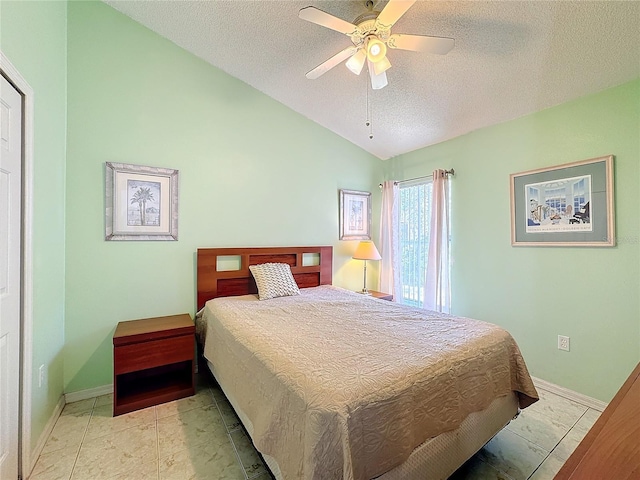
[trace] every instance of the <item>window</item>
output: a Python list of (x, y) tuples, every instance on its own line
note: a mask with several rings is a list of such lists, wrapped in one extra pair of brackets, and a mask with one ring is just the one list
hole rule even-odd
[(546, 205), (550, 208), (551, 215), (564, 213), (566, 210), (566, 191), (564, 187), (559, 188), (546, 190), (545, 195), (545, 201)]
[(586, 191), (585, 184), (585, 180), (583, 177), (580, 181), (576, 182), (573, 186), (573, 192), (574, 212), (580, 212), (584, 206), (586, 202), (586, 198), (585, 191)]
[(400, 198), (399, 205), (399, 230), (398, 235), (400, 259), (400, 277), (401, 291), (396, 300), (401, 303), (416, 306), (422, 306), (424, 299), (424, 287), (427, 265), (429, 242), (429, 231), (431, 215), (432, 181), (423, 181), (400, 184), (399, 193)]

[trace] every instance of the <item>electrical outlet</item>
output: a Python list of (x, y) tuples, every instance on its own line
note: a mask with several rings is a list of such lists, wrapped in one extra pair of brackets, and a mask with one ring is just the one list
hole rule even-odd
[(558, 349), (561, 350), (566, 351), (570, 351), (570, 337), (561, 335), (558, 335)]
[(44, 381), (45, 370), (45, 366), (43, 363), (39, 368), (39, 387), (42, 387), (42, 385)]

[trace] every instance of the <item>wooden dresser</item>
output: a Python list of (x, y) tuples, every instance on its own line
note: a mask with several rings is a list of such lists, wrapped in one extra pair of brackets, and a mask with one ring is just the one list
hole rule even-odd
[(114, 355), (114, 391), (113, 416), (195, 394), (194, 384), (195, 326), (189, 314), (177, 315), (120, 322), (113, 335)]
[(582, 441), (557, 474), (554, 480), (635, 480), (640, 479), (640, 363), (638, 365)]

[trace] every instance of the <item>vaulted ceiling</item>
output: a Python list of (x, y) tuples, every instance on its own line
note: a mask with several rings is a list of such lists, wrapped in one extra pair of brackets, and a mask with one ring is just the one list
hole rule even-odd
[[(106, 3), (178, 45), (382, 159), (388, 158), (449, 139), (486, 126), (503, 122), (635, 79), (640, 76), (640, 1), (417, 1), (393, 27), (392, 32), (455, 38), (455, 46), (446, 56), (389, 49), (388, 86), (379, 90), (371, 90), (366, 69), (356, 77), (342, 63), (315, 80), (307, 80), (306, 73), (352, 43), (345, 35), (298, 18), (299, 9), (310, 5), (350, 22), (368, 11), (364, 1), (288, 0), (129, 1), (104, 0)], [(376, 1), (373, 10), (382, 10), (387, 1)], [(365, 123), (370, 115), (373, 140)]]

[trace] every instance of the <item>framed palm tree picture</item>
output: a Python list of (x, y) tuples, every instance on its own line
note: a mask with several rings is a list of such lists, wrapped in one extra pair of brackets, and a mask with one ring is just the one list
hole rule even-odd
[(371, 240), (371, 192), (348, 190), (340, 189), (339, 194), (339, 240)]
[(178, 240), (178, 170), (165, 168), (106, 162), (105, 181), (105, 240), (172, 241)]

